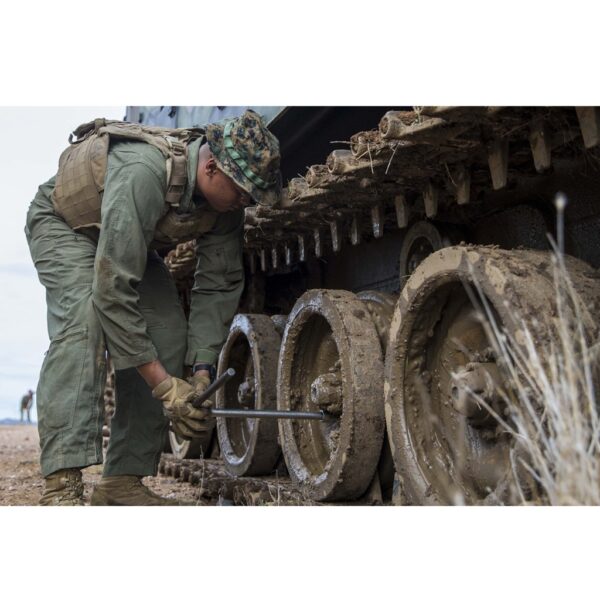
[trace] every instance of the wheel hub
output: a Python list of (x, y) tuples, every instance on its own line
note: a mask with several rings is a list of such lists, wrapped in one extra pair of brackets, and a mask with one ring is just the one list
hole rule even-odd
[(238, 402), (242, 407), (246, 408), (250, 407), (254, 405), (255, 393), (255, 381), (253, 377), (251, 378), (247, 378), (239, 385), (237, 395)]
[(338, 369), (334, 369), (329, 372), (318, 376), (311, 384), (310, 392), (312, 401), (321, 409), (330, 414), (337, 416), (341, 415), (343, 402), (341, 381)]
[(473, 362), (466, 365), (456, 373), (450, 383), (450, 391), (449, 395), (454, 409), (469, 420), (469, 424), (474, 427), (483, 427), (496, 424), (495, 420), (486, 406), (496, 406), (501, 399), (498, 386), (499, 376), (497, 364), (493, 362), (480, 363)]

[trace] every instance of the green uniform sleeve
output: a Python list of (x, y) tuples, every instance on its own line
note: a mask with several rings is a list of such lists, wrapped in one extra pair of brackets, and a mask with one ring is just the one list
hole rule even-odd
[(242, 256), (244, 209), (220, 215), (212, 230), (197, 240), (197, 261), (194, 284), (192, 291), (188, 333), (188, 350), (185, 363), (191, 365), (197, 362), (215, 363), (228, 333), (229, 327), (238, 306), (244, 283), (244, 276)]
[(142, 161), (132, 149), (109, 154), (109, 159), (102, 205), (101, 226), (95, 263), (95, 273), (92, 291), (92, 301), (105, 335), (107, 347), (116, 369), (136, 367), (157, 358), (157, 353), (146, 331), (146, 323), (138, 306), (139, 295), (136, 288), (143, 276), (146, 266), (148, 247), (153, 238), (155, 226), (165, 209), (164, 194), (164, 182), (158, 169), (153, 167), (152, 160)]

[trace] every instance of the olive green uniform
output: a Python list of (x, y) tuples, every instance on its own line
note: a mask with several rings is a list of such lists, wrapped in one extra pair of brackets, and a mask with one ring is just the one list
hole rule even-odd
[[(46, 292), (50, 345), (43, 364), (37, 391), (42, 475), (62, 469), (102, 463), (103, 390), (105, 381), (107, 349), (115, 366), (117, 403), (104, 470), (105, 475), (155, 475), (168, 426), (160, 404), (135, 368), (158, 358), (172, 376), (181, 377), (184, 363), (215, 363), (243, 289), (242, 242), (243, 210), (219, 214), (212, 229), (197, 239), (197, 264), (188, 325), (172, 279), (160, 256), (151, 249), (157, 222), (166, 212), (167, 171), (164, 158), (156, 148), (142, 142), (114, 141), (109, 151), (99, 236), (74, 231), (54, 211), (51, 199), (55, 178), (41, 185), (27, 215), (26, 234), (34, 264)], [(183, 208), (211, 210), (203, 199), (194, 196), (198, 151), (203, 139), (190, 143), (187, 162), (188, 183), (181, 204)]]

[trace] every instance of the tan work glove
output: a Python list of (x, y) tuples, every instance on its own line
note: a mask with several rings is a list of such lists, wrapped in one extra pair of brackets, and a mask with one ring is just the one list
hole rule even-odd
[[(197, 372), (186, 380), (194, 387), (195, 394), (199, 395), (206, 391), (211, 382), (209, 376), (203, 373)], [(202, 408), (211, 409), (214, 405), (214, 395), (202, 402)], [(207, 427), (211, 429), (215, 426), (215, 420), (212, 416), (206, 419)]]
[[(186, 380), (194, 387), (196, 394), (200, 395), (207, 389), (210, 384), (210, 377), (203, 373), (197, 372)], [(212, 399), (214, 396), (205, 401), (202, 406), (208, 408), (213, 407)]]
[(194, 387), (185, 381), (174, 377), (168, 377), (152, 390), (152, 396), (162, 402), (165, 415), (171, 420), (173, 430), (180, 436), (188, 439), (202, 436), (212, 429), (212, 419), (207, 419), (208, 411), (203, 408), (197, 409), (192, 406), (191, 402), (196, 394)]

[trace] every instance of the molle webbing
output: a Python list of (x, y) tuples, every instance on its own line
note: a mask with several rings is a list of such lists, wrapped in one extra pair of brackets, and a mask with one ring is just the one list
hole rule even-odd
[(187, 181), (187, 167), (186, 160), (187, 154), (185, 145), (172, 138), (166, 138), (171, 148), (172, 152), (171, 156), (167, 160), (168, 184), (167, 193), (165, 199), (169, 205), (177, 206), (184, 192)]
[(95, 136), (86, 138), (76, 145), (69, 146), (60, 156), (55, 188), (52, 195), (53, 204), (56, 211), (74, 229), (93, 226), (100, 227), (100, 215), (101, 195), (103, 191), (107, 164), (109, 140), (108, 136)]
[[(100, 119), (79, 126), (69, 137), (70, 146), (60, 156), (55, 188), (52, 198), (55, 210), (74, 229), (95, 226), (100, 227), (101, 203), (107, 164), (110, 139), (121, 139), (147, 142), (157, 148), (165, 156), (167, 173), (167, 191), (165, 199), (169, 206), (177, 206), (184, 193), (187, 181), (187, 144), (204, 135), (204, 130), (198, 128), (176, 129), (142, 126), (138, 124)], [(77, 138), (74, 142), (73, 135)]]
[(170, 210), (161, 218), (157, 224), (152, 245), (153, 248), (169, 247), (175, 243), (179, 243), (197, 238), (199, 234), (210, 231), (214, 225), (218, 217), (218, 213), (210, 208), (204, 210), (200, 210), (193, 214), (178, 214), (174, 211)]

